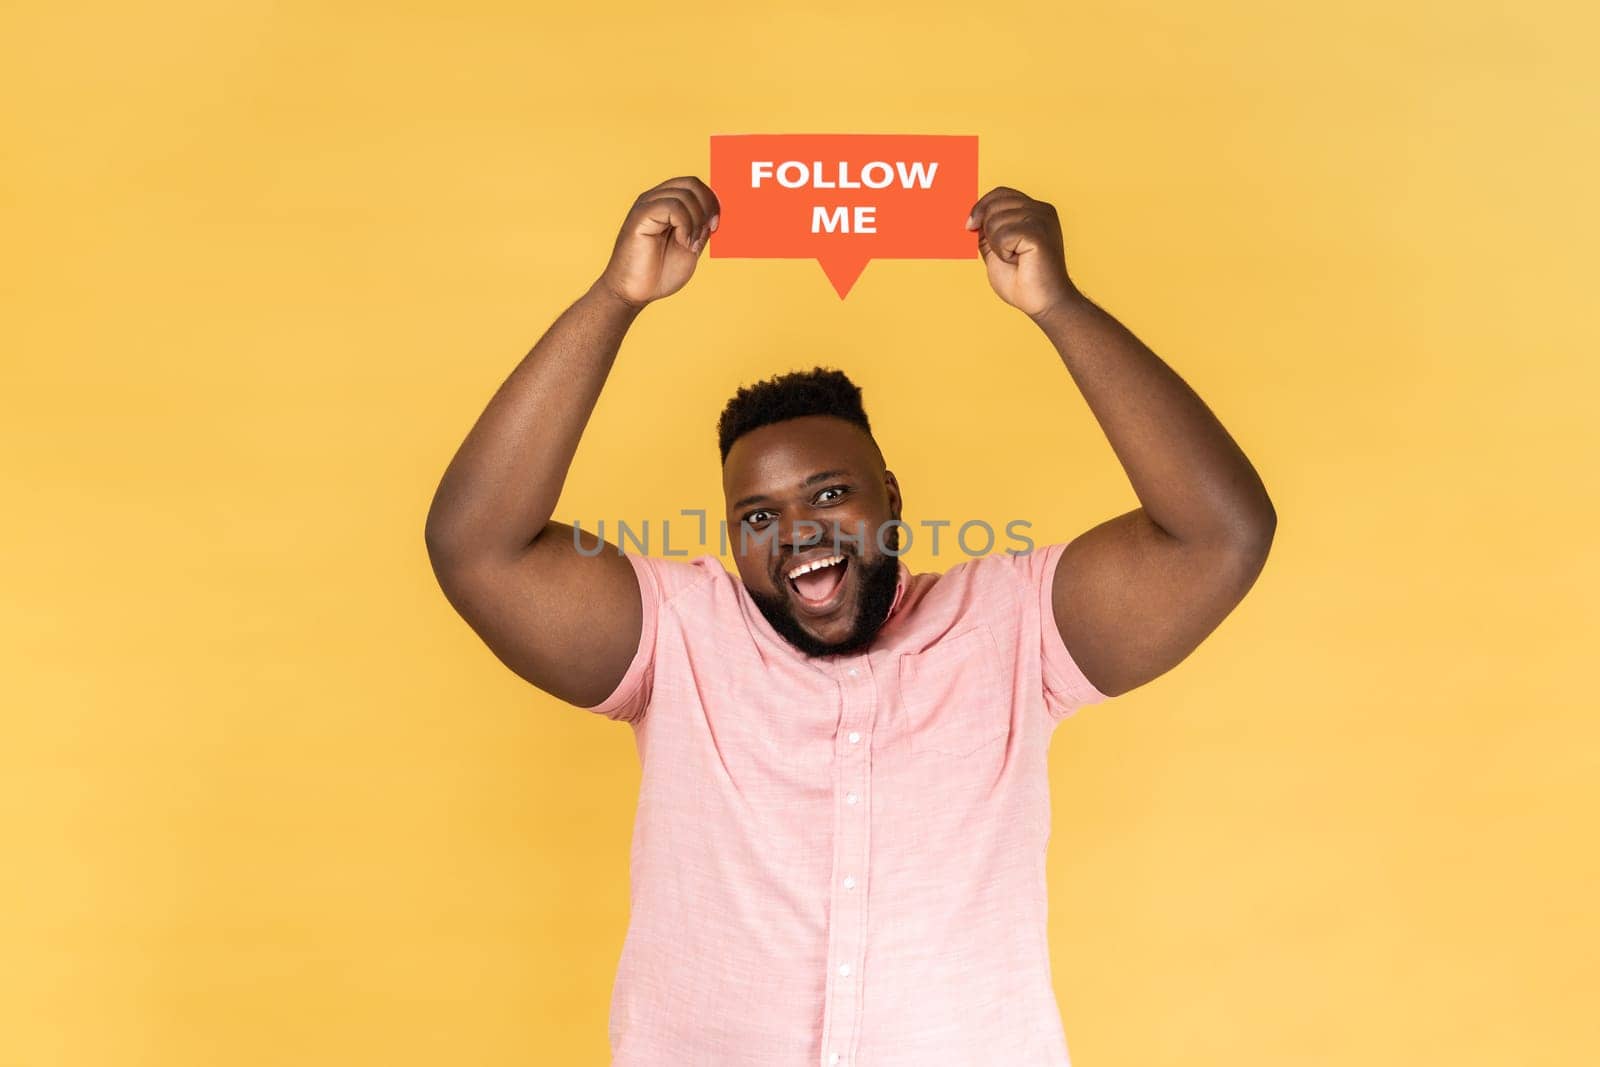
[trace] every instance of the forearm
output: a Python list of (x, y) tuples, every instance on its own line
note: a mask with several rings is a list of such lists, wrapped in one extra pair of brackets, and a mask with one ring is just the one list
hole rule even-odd
[(427, 516), (426, 537), (429, 550), (436, 558), (467, 559), (518, 552), (534, 540), (550, 520), (576, 449), (625, 335), (640, 311), (597, 282), (558, 317), (495, 393), (445, 471)]
[(1122, 465), (1146, 514), (1166, 533), (1182, 541), (1255, 547), (1272, 538), (1276, 514), (1263, 484), (1249, 460), (1205, 404), (1173, 370), (1108, 313), (1077, 292), (1034, 319), (1054, 345)]

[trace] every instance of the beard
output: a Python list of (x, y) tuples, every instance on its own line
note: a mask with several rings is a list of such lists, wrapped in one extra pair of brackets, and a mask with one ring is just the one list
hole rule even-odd
[(898, 587), (899, 556), (886, 554), (870, 563), (852, 553), (849, 567), (860, 571), (860, 583), (857, 610), (848, 636), (839, 642), (829, 644), (818, 640), (803, 628), (791, 608), (786, 582), (779, 584), (785, 592), (772, 597), (747, 589), (757, 606), (774, 630), (806, 655), (814, 657), (854, 652), (868, 646), (886, 621)]

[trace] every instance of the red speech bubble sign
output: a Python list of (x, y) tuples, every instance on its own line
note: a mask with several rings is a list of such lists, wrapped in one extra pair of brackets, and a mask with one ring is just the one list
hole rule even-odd
[(710, 138), (711, 182), (722, 208), (718, 229), (707, 244), (713, 258), (816, 258), (842, 300), (872, 258), (966, 259), (978, 256), (976, 234), (964, 228), (968, 213), (977, 196), (977, 136), (821, 134), (757, 135), (715, 135)]

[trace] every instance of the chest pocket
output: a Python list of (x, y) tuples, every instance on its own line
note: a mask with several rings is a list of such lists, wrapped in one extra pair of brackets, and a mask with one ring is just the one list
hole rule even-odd
[(960, 758), (1008, 735), (1010, 702), (995, 641), (988, 627), (980, 626), (946, 638), (924, 652), (899, 657), (898, 682), (911, 752), (936, 752)]

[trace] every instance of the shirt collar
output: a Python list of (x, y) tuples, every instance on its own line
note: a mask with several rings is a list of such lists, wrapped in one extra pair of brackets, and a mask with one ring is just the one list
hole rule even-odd
[(909, 569), (901, 558), (897, 557), (898, 579), (895, 594), (886, 618), (885, 622), (893, 618), (902, 601), (911, 577)]

